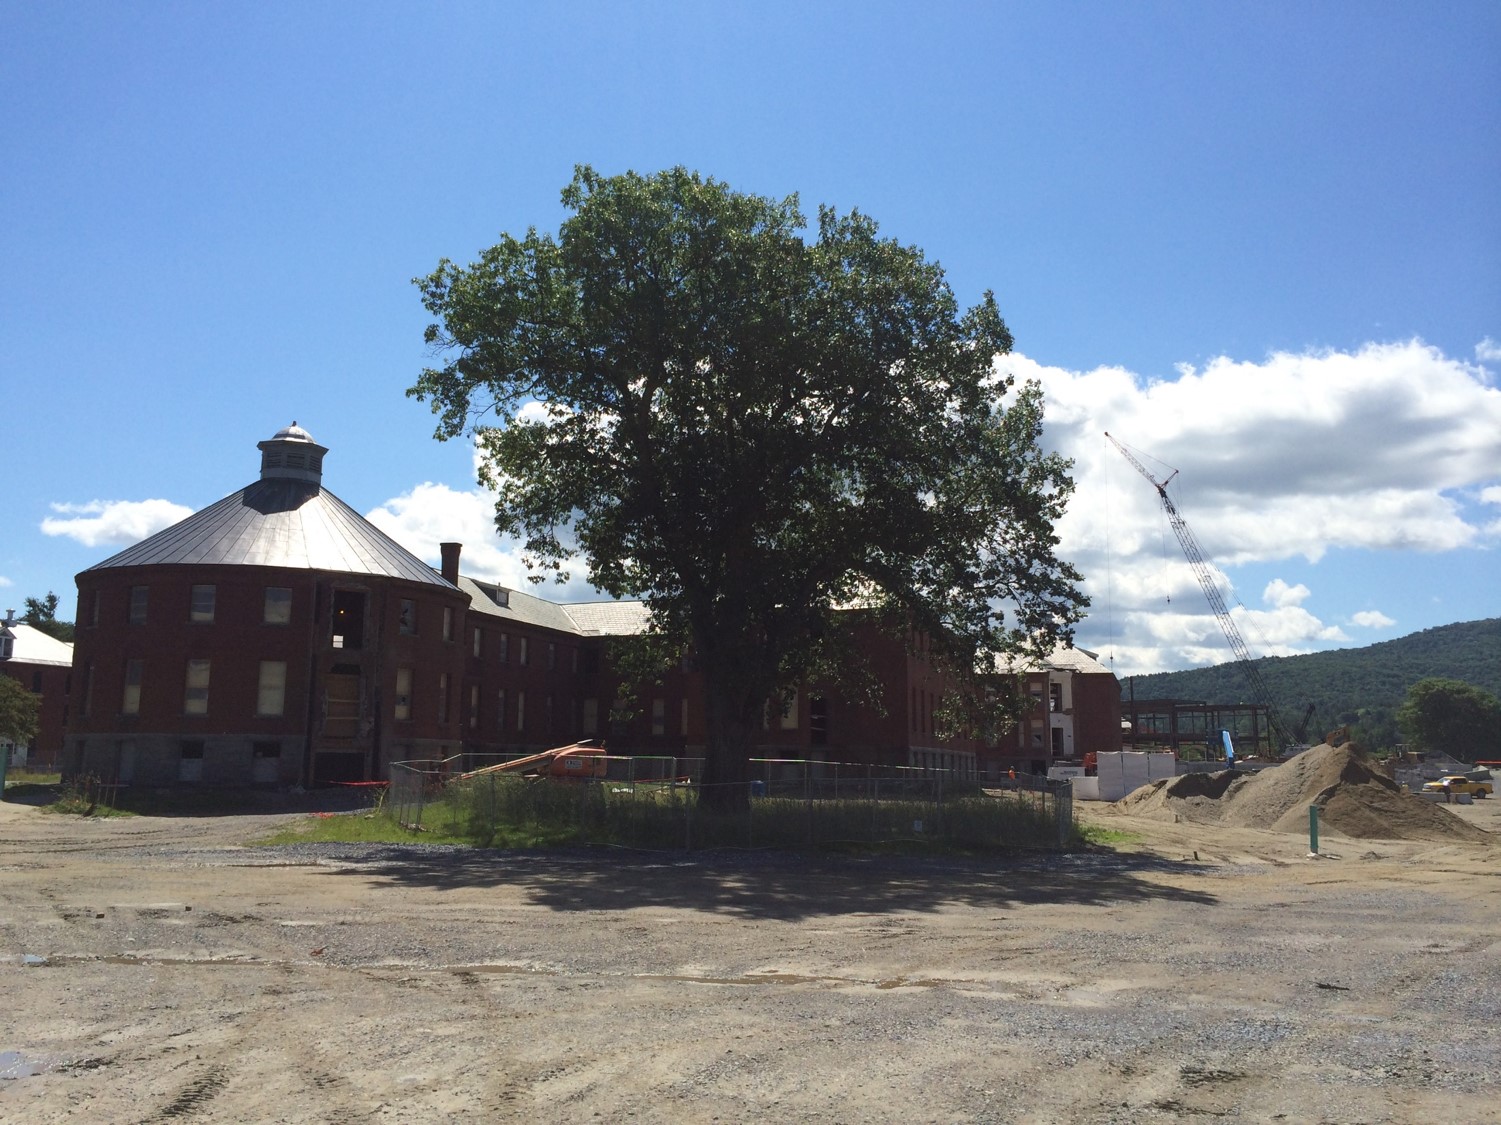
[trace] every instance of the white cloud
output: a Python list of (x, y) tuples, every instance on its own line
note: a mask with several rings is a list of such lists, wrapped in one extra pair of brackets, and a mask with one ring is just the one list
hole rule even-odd
[(1395, 620), (1378, 611), (1370, 610), (1366, 611), (1360, 611), (1352, 615), (1351, 623), (1356, 626), (1364, 628), (1387, 628), (1396, 624)]
[(1501, 361), (1501, 345), (1488, 336), (1475, 346), (1475, 352), (1477, 359), (1483, 362), (1496, 362)]
[(0, 576), (0, 588), (6, 588), (14, 585), (13, 581), (9, 578), (5, 576)]
[(149, 499), (141, 501), (93, 501), (81, 504), (53, 503), (49, 507), (59, 515), (45, 518), (39, 526), (45, 535), (71, 538), (85, 546), (126, 545), (139, 541), (191, 515), (192, 508), (162, 499)]
[(1311, 592), (1305, 584), (1290, 585), (1278, 577), (1267, 585), (1262, 595), (1263, 601), (1270, 605), (1281, 608), (1296, 606), (1307, 600)]
[[(1081, 568), (1094, 604), (1080, 643), (1106, 648), (1106, 632), (1124, 671), (1148, 671), (1222, 662), (1231, 656), (1154, 490), (1104, 437), (1106, 431), (1131, 446), (1159, 482), (1178, 472), (1167, 489), (1222, 592), (1239, 568), (1299, 559), (1315, 565), (1331, 551), (1438, 552), (1501, 542), (1501, 522), (1482, 506), (1501, 502), (1501, 393), (1478, 365), (1449, 357), (1419, 341), (1370, 345), (1351, 352), (1277, 353), (1257, 363), (1219, 357), (1196, 367), (1182, 363), (1173, 379), (1153, 379), (1113, 366), (1078, 372), (1044, 365), (1018, 353), (999, 359), (998, 369), (1041, 382), (1047, 399), (1043, 443), (1074, 460), (1075, 493), (1059, 528), (1061, 554)], [(1317, 595), (1277, 579), (1263, 593), (1271, 612), (1250, 617), (1272, 640), (1265, 648), (1247, 635), (1257, 656), (1312, 651), (1348, 638), (1317, 615)]]
[(528, 572), (522, 560), (523, 546), (513, 538), (501, 539), (494, 526), (494, 497), (483, 489), (461, 490), (429, 481), (387, 501), (366, 514), (366, 518), (406, 548), (433, 565), (439, 564), (441, 542), (462, 542), (460, 569), (463, 574), (558, 601), (599, 599), (600, 595), (587, 582), (588, 569), (578, 562), (569, 567), (571, 579), (561, 586), (550, 580), (536, 585), (528, 581)]

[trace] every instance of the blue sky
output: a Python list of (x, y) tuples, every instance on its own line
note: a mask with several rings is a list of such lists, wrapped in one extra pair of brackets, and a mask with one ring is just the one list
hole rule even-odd
[(6, 4), (0, 16), (0, 368), (9, 487), (0, 501), (0, 608), (55, 589), (71, 607), (75, 572), (256, 477), (256, 443), (295, 418), (329, 449), (325, 484), (433, 562), (440, 538), (463, 539), (468, 571), (519, 582), (514, 553), (490, 533), (467, 446), (431, 440), (432, 417), (403, 393), (425, 363), (424, 314), (410, 280), (445, 256), (466, 262), (504, 231), (556, 227), (574, 163), (647, 172), (681, 163), (745, 190), (862, 210), (942, 263), (962, 302), (993, 288), (1018, 344), (1004, 366), (1045, 383), (1049, 441), (1078, 460), (1076, 504), (1060, 532), (1095, 601), (1079, 643), (1110, 655), (1119, 673), (1219, 662), (1229, 655), (1145, 483), (1102, 439), (1104, 429), (1180, 471), (1172, 489), (1208, 556), (1224, 567), (1254, 650), (1283, 653), (1370, 643), (1439, 624), (1501, 615), (1501, 5), (1342, 4), (184, 4)]

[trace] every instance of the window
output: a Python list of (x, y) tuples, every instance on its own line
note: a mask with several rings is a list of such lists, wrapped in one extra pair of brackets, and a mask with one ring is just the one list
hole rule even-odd
[(1063, 708), (1063, 685), (1060, 683), (1051, 683), (1048, 685), (1049, 695), (1049, 710), (1054, 713), (1061, 712)]
[(128, 616), (128, 623), (134, 625), (146, 624), (147, 612), (149, 587), (145, 586), (131, 586)]
[(523, 666), (528, 665), (528, 639), (525, 635), (518, 638), (519, 645), (518, 656), (518, 663)]
[(468, 724), (471, 729), (477, 729), (479, 725), (479, 716), (480, 698), (478, 685), (471, 685), (469, 697), (469, 711)]
[(284, 715), (287, 665), (285, 661), (261, 661), (259, 667), (258, 699), (256, 713), (260, 716), (279, 716)]
[(665, 700), (661, 698), (656, 698), (652, 700), (651, 715), (651, 733), (655, 736), (665, 735)]
[(192, 659), (187, 662), (185, 684), (184, 713), (191, 715), (206, 715), (208, 711), (208, 697), (210, 678), (210, 661), (206, 659)]
[[(88, 619), (90, 626), (98, 626), (99, 619), (100, 594), (98, 590), (94, 590), (90, 594), (88, 598), (89, 610)], [(84, 615), (80, 613), (80, 619)]]
[(143, 672), (143, 659), (133, 658), (126, 661), (121, 713), (128, 715), (138, 715), (140, 706), (141, 684)]
[(93, 661), (87, 661), (83, 669), (83, 690), (80, 710), (82, 715), (86, 717), (91, 714), (91, 702), (93, 682)]
[(497, 694), (496, 709), (496, 726), (498, 730), (503, 731), (505, 726), (506, 712), (506, 693), (504, 689), (500, 689)]
[(210, 585), (193, 585), (191, 589), (190, 614), (190, 621), (197, 623), (212, 623), (214, 619), (216, 586)]
[(518, 691), (516, 698), (516, 714), (515, 727), (518, 732), (525, 730), (525, 709), (526, 697), (524, 691)]
[(482, 654), (482, 630), (478, 627), (473, 628), (472, 645), (472, 656), (475, 658), (480, 658)]
[(557, 657), (557, 647), (555, 643), (549, 641), (548, 645), (547, 662), (547, 669), (550, 671), (556, 669)]
[(499, 637), (499, 647), (498, 658), (500, 663), (509, 663), (509, 635), (505, 633), (501, 633)]
[(406, 721), (411, 719), (411, 694), (413, 669), (409, 667), (400, 667), (396, 669), (393, 718), (398, 721)]
[(0, 659), (4, 659), (8, 660), (12, 658), (14, 649), (14, 638), (8, 635), (0, 635)]
[(680, 734), (686, 738), (688, 734), (689, 714), (689, 706), (687, 698), (681, 699), (680, 714)]
[(292, 592), (290, 588), (274, 587), (266, 587), (264, 592), (263, 619), (264, 624), (280, 625), (289, 624), (291, 620), (291, 610)]
[(200, 740), (186, 740), (179, 743), (180, 760), (179, 765), (179, 782), (201, 782), (205, 743)]
[(799, 727), (798, 704), (798, 695), (795, 691), (784, 698), (782, 705), (781, 720), (781, 728), (785, 730), (795, 730)]
[(827, 698), (820, 696), (811, 696), (809, 702), (809, 719), (810, 743), (814, 745), (826, 745), (828, 737), (828, 707)]
[(596, 698), (585, 698), (582, 702), (581, 728), (584, 735), (593, 735), (597, 733), (598, 727), (598, 702)]
[(331, 647), (338, 649), (361, 649), (363, 645), (363, 629), (365, 621), (365, 594), (359, 591), (337, 590), (333, 594), (331, 637)]
[(554, 730), (554, 698), (552, 694), (547, 694), (544, 700), (544, 730), (550, 733)]
[(411, 599), (400, 599), (398, 629), (400, 635), (416, 635), (416, 610), (415, 601)]
[(452, 642), (454, 635), (453, 630), (454, 620), (452, 607), (443, 607), (442, 622), (442, 640), (445, 642)]
[(437, 722), (442, 723), (448, 722), (448, 713), (449, 703), (448, 699), (449, 687), (449, 674), (445, 672), (439, 675), (437, 710)]

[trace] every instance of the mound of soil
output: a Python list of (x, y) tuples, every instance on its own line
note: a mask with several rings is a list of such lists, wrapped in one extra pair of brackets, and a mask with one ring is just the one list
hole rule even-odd
[(1228, 771), (1211, 774), (1190, 774), (1157, 781), (1126, 796), (1114, 806), (1131, 815), (1210, 822), (1281, 832), (1306, 832), (1309, 804), (1319, 805), (1321, 824), (1328, 830), (1352, 838), (1433, 841), (1488, 841), (1492, 835), (1456, 817), (1443, 808), (1404, 790), (1351, 743), (1336, 747), (1325, 744), (1313, 748), (1282, 764), (1250, 775)]

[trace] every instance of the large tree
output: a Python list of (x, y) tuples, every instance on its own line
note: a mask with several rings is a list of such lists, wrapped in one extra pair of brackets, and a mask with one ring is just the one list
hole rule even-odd
[(1075, 570), (1056, 556), (1054, 526), (1072, 489), (1068, 462), (1041, 450), (1042, 393), (996, 371), (1012, 341), (991, 294), (962, 312), (938, 267), (919, 250), (880, 236), (870, 217), (823, 208), (811, 237), (795, 196), (777, 202), (683, 170), (606, 177), (582, 166), (562, 195), (569, 216), (558, 232), (505, 236), (465, 268), (444, 259), (430, 276), (415, 279), (434, 322), (425, 337), (445, 363), (425, 370), (409, 393), (432, 404), (440, 440), (470, 434), (482, 453), (481, 479), (496, 491), (496, 528), (523, 536), (532, 566), (564, 576), (570, 558), (583, 558), (593, 584), (612, 595), (644, 598), (661, 639), (691, 649), (706, 686), (706, 784), (743, 781), (767, 700), (833, 665), (854, 610), (900, 635), (923, 634), (960, 684), (971, 722), (1001, 717), (986, 707), (980, 677), (1007, 656), (1042, 654), (1068, 635), (1084, 604)]
[(74, 639), (74, 623), (58, 620), (56, 615), (59, 604), (59, 597), (50, 590), (43, 599), (28, 597), (24, 599), (25, 610), (21, 621), (59, 640), (71, 643)]
[(1406, 740), (1430, 751), (1443, 752), (1466, 762), (1501, 754), (1501, 700), (1487, 691), (1462, 681), (1434, 677), (1421, 680), (1412, 686), (1395, 716)]
[(41, 697), (28, 690), (12, 677), (0, 673), (0, 742), (9, 742), (22, 746), (27, 745), (38, 734)]

